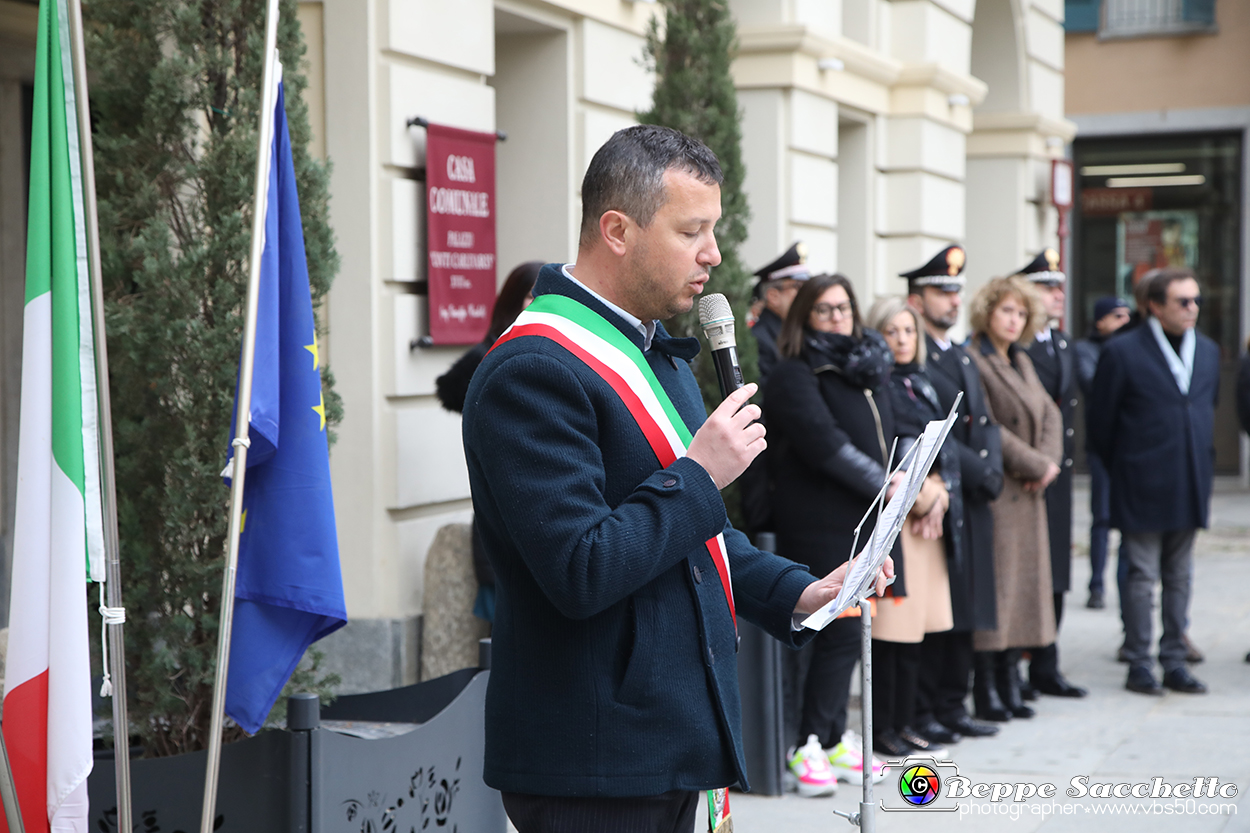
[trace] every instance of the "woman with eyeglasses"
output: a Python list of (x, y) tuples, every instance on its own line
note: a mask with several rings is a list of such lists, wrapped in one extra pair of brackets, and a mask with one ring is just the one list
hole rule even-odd
[[(921, 657), (920, 644), (926, 634), (951, 630), (953, 623), (947, 556), (957, 556), (959, 527), (951, 525), (950, 536), (944, 534), (944, 517), (962, 518), (960, 465), (954, 440), (949, 438), (940, 450), (900, 535), (902, 561), (895, 560), (896, 580), (879, 603), (872, 634), (873, 669), (874, 747), (877, 753), (892, 759), (914, 754), (938, 754), (940, 744), (956, 742), (961, 738), (933, 721), (923, 726), (916, 722)], [(888, 387), (898, 440), (897, 455), (901, 460), (930, 422), (947, 418), (926, 371), (924, 331), (920, 316), (901, 296), (879, 298), (868, 315), (869, 324), (882, 334), (895, 359)]]
[[(892, 354), (879, 333), (863, 328), (851, 283), (843, 275), (812, 276), (796, 295), (777, 339), (781, 359), (770, 375), (764, 389), (764, 413), (768, 422), (770, 465), (774, 482), (773, 509), (779, 554), (808, 566), (814, 575), (823, 575), (849, 558), (855, 545), (855, 528), (882, 487), (895, 428), (888, 390)], [(836, 778), (862, 784), (863, 767), (858, 736), (847, 728), (847, 703), (852, 672), (861, 650), (857, 607), (854, 614), (831, 623), (810, 644), (811, 666), (802, 674), (797, 660), (788, 664), (787, 683), (794, 697), (801, 697), (794, 752), (788, 755), (788, 768), (801, 795), (832, 794)], [(862, 528), (857, 546), (862, 550), (872, 533), (874, 514)], [(872, 776), (879, 779), (881, 771), (876, 761)], [(900, 551), (896, 543), (892, 556), (897, 563)]]
[[(1023, 648), (1054, 643), (1056, 629), (1050, 564), (1048, 524), (1043, 491), (1060, 473), (1063, 428), (1061, 413), (1040, 382), (1024, 347), (1048, 318), (1042, 301), (1031, 284), (1018, 276), (989, 280), (974, 297), (968, 309), (973, 336), (968, 351), (979, 368), (992, 418), (1002, 426), (1004, 490), (991, 505), (994, 521), (994, 563), (998, 620), (996, 630), (974, 632), (976, 675), (974, 698), (978, 719), (1031, 718), (1035, 712), (1022, 702), (1018, 662)], [(1001, 714), (989, 688), (991, 678), (1007, 714)]]

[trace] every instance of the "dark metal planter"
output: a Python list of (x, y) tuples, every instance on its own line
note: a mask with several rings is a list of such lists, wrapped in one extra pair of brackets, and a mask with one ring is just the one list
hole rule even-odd
[[(326, 720), (415, 724), (393, 737), (365, 740), (320, 727), (316, 707), (293, 696), (288, 703), (290, 730), (271, 730), (223, 748), (216, 828), (224, 833), (434, 833), (504, 833), (507, 822), (499, 795), (482, 781), (484, 754), (483, 709), (489, 671), (466, 669), (431, 681), (389, 691), (343, 697), (320, 713)], [(207, 753), (132, 761), (133, 810), (138, 833), (193, 833), (198, 830)], [(111, 833), (117, 829), (112, 754), (100, 755), (88, 782), (92, 833)]]

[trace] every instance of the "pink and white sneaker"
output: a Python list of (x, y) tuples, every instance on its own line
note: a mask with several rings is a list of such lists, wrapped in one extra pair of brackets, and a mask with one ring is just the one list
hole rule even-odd
[[(825, 751), (831, 768), (837, 779), (855, 785), (863, 785), (863, 771), (862, 742), (859, 734), (848, 729), (838, 744), (832, 748)], [(886, 773), (885, 763), (872, 756), (872, 775), (874, 784), (882, 780)]]
[(789, 787), (796, 790), (801, 797), (818, 797), (835, 795), (837, 786), (837, 780), (826, 755), (816, 735), (810, 735), (805, 745), (791, 752), (787, 761), (787, 783)]

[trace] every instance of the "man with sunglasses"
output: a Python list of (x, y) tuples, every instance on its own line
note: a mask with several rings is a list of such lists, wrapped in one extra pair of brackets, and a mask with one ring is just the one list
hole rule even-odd
[[(1127, 595), (1123, 601), (1125, 632), (1124, 654), (1130, 665), (1126, 689), (1156, 696), (1165, 688), (1187, 693), (1206, 693), (1206, 686), (1187, 671), (1185, 642), (1193, 571), (1192, 551), (1197, 529), (1207, 527), (1213, 479), (1215, 407), (1219, 388), (1218, 345), (1195, 330), (1202, 299), (1196, 277), (1190, 269), (1166, 268), (1156, 273), (1146, 292), (1145, 324), (1105, 344), (1094, 379), (1088, 422), (1091, 446), (1107, 466), (1110, 476), (1110, 525), (1121, 530), (1128, 563)], [(1162, 634), (1158, 656), (1164, 672), (1161, 686), (1154, 676), (1151, 652), (1154, 583), (1162, 582)]]

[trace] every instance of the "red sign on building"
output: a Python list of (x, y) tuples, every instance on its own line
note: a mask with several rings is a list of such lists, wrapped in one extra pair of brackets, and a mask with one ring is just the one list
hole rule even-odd
[(429, 308), (429, 336), (433, 344), (458, 345), (479, 343), (486, 335), (496, 292), (495, 152), (496, 135), (431, 124), (427, 128), (426, 182)]

